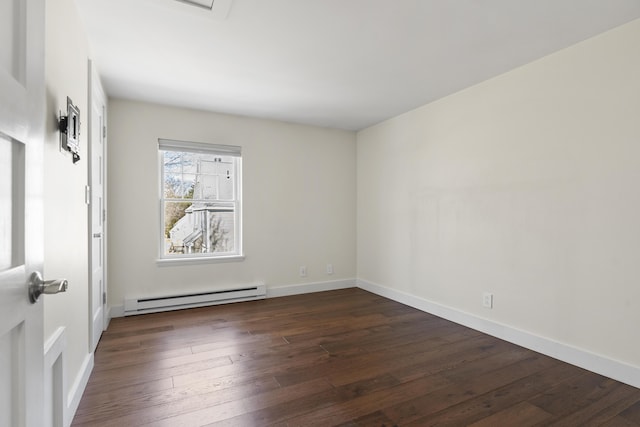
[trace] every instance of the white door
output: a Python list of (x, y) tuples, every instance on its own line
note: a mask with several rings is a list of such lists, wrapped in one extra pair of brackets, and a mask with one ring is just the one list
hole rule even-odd
[(89, 220), (90, 234), (90, 308), (90, 352), (94, 352), (106, 324), (105, 320), (106, 308), (105, 269), (105, 187), (104, 183), (105, 173), (106, 123), (106, 98), (96, 71), (91, 61), (89, 65), (90, 85), (90, 100), (91, 110), (89, 114), (89, 125), (90, 129), (89, 142), (90, 168), (90, 192), (91, 196)]
[(29, 300), (27, 283), (32, 272), (41, 271), (43, 264), (43, 179), (42, 170), (44, 115), (44, 0), (0, 0), (0, 426), (19, 426), (39, 427), (43, 425), (43, 316), (42, 297), (34, 305)]

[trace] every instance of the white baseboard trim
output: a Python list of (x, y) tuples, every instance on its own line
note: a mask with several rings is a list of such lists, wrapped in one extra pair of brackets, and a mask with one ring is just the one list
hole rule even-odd
[(356, 287), (356, 279), (346, 279), (344, 280), (337, 280), (333, 281), (299, 284), (280, 286), (267, 286), (267, 298), (271, 298), (295, 295), (334, 290), (350, 288)]
[(357, 286), (362, 289), (473, 329), (543, 354), (627, 384), (640, 389), (640, 368), (615, 360), (566, 344), (543, 337), (503, 324), (489, 320), (436, 303), (414, 295), (360, 279), (357, 279)]
[(90, 353), (86, 355), (80, 370), (80, 371), (76, 377), (70, 390), (67, 397), (68, 404), (65, 419), (65, 426), (70, 426), (76, 412), (94, 366), (94, 353)]
[(104, 326), (103, 331), (106, 331), (107, 330), (109, 325), (112, 318), (112, 314), (111, 307), (107, 305), (106, 307), (105, 305), (106, 314), (105, 318), (105, 322)]
[(124, 317), (125, 312), (124, 305), (119, 305), (121, 306), (110, 306), (109, 311), (109, 319)]

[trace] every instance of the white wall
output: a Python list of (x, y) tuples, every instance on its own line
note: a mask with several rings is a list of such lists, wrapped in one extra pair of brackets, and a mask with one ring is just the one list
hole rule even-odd
[[(270, 287), (355, 279), (355, 155), (355, 133), (169, 107), (111, 98), (109, 105), (108, 194), (110, 204), (107, 217), (109, 228), (108, 267), (110, 304), (115, 307), (122, 306), (125, 297), (156, 296), (215, 289), (231, 285), (265, 282)], [(217, 143), (241, 146), (243, 159), (243, 199), (244, 261), (180, 266), (158, 266), (159, 218), (158, 138)], [(298, 277), (298, 268), (303, 265), (308, 267), (308, 277)], [(335, 272), (332, 276), (324, 273), (327, 262), (333, 264)]]
[[(640, 20), (629, 24), (448, 97), (359, 132), (358, 138), (358, 278), (494, 322), (640, 368), (640, 349), (635, 338), (640, 320), (640, 225), (640, 48)], [(482, 307), (482, 292), (493, 292), (496, 306), (491, 310)]]
[[(44, 274), (46, 279), (65, 278), (70, 282), (67, 293), (44, 297), (44, 323), (45, 341), (49, 340), (60, 328), (64, 328), (66, 346), (63, 350), (65, 396), (77, 389), (85, 373), (90, 359), (88, 337), (88, 274), (87, 207), (85, 203), (84, 189), (87, 182), (87, 83), (87, 61), (89, 50), (86, 37), (73, 0), (48, 0), (46, 4), (46, 55), (45, 59), (46, 87), (46, 129), (44, 155), (44, 201), (45, 221)], [(81, 140), (80, 153), (82, 160), (74, 165), (68, 152), (61, 152), (57, 127), (59, 111), (66, 111), (67, 95), (81, 110)], [(69, 404), (74, 405), (79, 395), (72, 395)]]

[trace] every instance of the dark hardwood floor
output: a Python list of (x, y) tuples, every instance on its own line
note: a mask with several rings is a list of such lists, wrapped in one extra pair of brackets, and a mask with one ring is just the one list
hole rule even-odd
[(432, 425), (475, 426), (640, 426), (640, 390), (539, 354), (358, 289), (343, 290), (116, 319), (103, 336), (95, 356), (95, 366), (72, 426), (264, 426), (428, 426)]

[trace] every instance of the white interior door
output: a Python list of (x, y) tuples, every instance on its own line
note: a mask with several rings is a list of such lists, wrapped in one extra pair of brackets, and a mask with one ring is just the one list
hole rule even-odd
[(106, 119), (106, 98), (94, 66), (90, 61), (89, 71), (90, 79), (90, 100), (91, 110), (89, 116), (90, 135), (89, 140), (90, 170), (90, 192), (91, 196), (89, 221), (90, 233), (90, 281), (91, 285), (90, 292), (90, 338), (91, 352), (95, 351), (102, 333), (106, 325), (105, 319), (106, 309), (105, 255), (105, 185)]
[(43, 311), (41, 299), (33, 305), (29, 300), (27, 283), (32, 272), (41, 271), (43, 264), (43, 232), (42, 195), (43, 183), (44, 67), (44, 0), (0, 0), (0, 426), (39, 427), (43, 425)]

